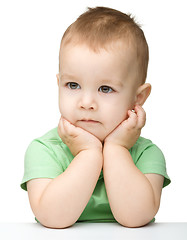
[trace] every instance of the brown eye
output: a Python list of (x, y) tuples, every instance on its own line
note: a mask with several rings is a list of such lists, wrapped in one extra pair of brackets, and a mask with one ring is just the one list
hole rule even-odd
[(67, 85), (68, 88), (73, 89), (80, 89), (80, 85), (78, 83), (72, 82), (68, 82)]
[(111, 87), (107, 86), (101, 86), (99, 89), (100, 92), (106, 93), (110, 93), (114, 91)]

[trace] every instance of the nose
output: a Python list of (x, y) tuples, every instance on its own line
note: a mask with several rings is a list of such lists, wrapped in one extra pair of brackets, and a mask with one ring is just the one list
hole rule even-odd
[(95, 97), (91, 94), (84, 94), (84, 96), (83, 94), (79, 100), (78, 105), (78, 106), (80, 109), (89, 110), (97, 110), (97, 105)]

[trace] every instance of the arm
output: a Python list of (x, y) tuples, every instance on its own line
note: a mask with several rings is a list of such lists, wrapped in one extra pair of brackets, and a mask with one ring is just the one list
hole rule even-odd
[(120, 125), (107, 137), (105, 141), (103, 155), (104, 153), (104, 161), (103, 170), (106, 188), (107, 193), (112, 212), (116, 220), (121, 224), (128, 227), (136, 227), (145, 225), (152, 220), (158, 210), (160, 201), (161, 192), (163, 184), (163, 177), (156, 174), (150, 174), (144, 175), (135, 165), (129, 151), (139, 137), (141, 129), (145, 123), (145, 113), (141, 107), (135, 107), (136, 113), (129, 112), (129, 118)]
[(64, 173), (52, 180), (50, 179), (35, 179), (28, 182), (27, 186), (31, 207), (37, 219), (45, 226), (55, 228), (65, 228), (75, 223), (85, 208), (92, 194), (100, 174), (102, 167), (102, 144), (97, 138), (85, 131), (72, 125), (68, 122), (61, 119), (59, 124), (58, 131), (60, 136), (74, 154), (75, 157)]

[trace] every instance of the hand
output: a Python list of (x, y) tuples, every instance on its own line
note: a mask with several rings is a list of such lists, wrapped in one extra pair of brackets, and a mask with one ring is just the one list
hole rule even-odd
[(146, 120), (146, 114), (144, 110), (141, 106), (137, 105), (135, 107), (135, 112), (128, 110), (128, 119), (125, 120), (112, 131), (105, 139), (104, 144), (113, 143), (111, 144), (119, 145), (126, 148), (126, 149), (130, 149), (136, 142), (140, 135), (141, 131), (141, 130), (145, 124)]
[(75, 126), (68, 121), (61, 117), (59, 122), (58, 129), (58, 133), (63, 142), (68, 146), (72, 154), (75, 156), (80, 152), (85, 150), (92, 149), (96, 149), (102, 151), (102, 144), (100, 141), (100, 140), (90, 133), (86, 131), (81, 128)]

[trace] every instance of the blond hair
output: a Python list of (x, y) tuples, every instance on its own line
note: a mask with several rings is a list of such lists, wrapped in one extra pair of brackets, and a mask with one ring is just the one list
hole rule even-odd
[[(86, 12), (79, 16), (77, 20), (68, 27), (63, 36), (61, 41), (61, 45), (60, 52), (61, 52), (63, 46), (70, 44), (85, 44), (91, 49), (96, 52), (97, 52), (102, 48), (108, 49), (109, 44), (114, 43), (119, 40), (131, 41), (136, 55), (136, 62), (138, 67), (137, 71), (139, 80), (144, 83), (146, 79), (149, 56), (148, 46), (143, 32), (139, 25), (135, 22), (134, 18), (117, 10), (109, 8), (103, 7), (97, 7), (95, 8), (89, 8)], [(59, 59), (59, 71), (60, 69), (61, 53)]]

